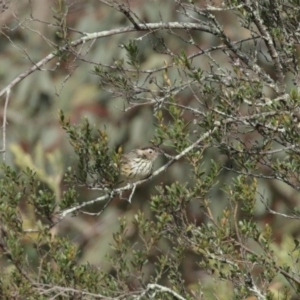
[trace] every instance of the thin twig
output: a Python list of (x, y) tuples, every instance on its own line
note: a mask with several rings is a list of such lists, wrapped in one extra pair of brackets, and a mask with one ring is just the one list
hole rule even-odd
[(2, 143), (3, 146), (1, 150), (0, 149), (0, 153), (3, 153), (3, 159), (5, 162), (6, 150), (6, 133), (7, 115), (7, 109), (9, 100), (10, 92), (12, 90), (8, 89), (6, 94), (5, 105), (4, 103), (3, 117), (3, 121), (2, 130), (3, 134)]
[(271, 214), (280, 216), (285, 218), (297, 220), (300, 220), (300, 216), (293, 213), (292, 215), (288, 215), (283, 213), (280, 213), (271, 209), (267, 204), (262, 201), (262, 202), (264, 205), (267, 211)]
[(150, 294), (150, 291), (153, 291), (153, 293), (154, 294), (150, 295), (150, 299), (157, 299), (160, 297), (155, 297), (157, 292), (162, 293), (164, 293), (172, 295), (174, 299), (182, 300), (186, 300), (187, 299), (183, 297), (171, 289), (161, 285), (157, 284), (148, 284), (146, 290), (142, 293), (139, 295), (134, 297), (134, 299), (138, 300), (142, 299), (148, 294)]
[(136, 185), (134, 182), (131, 193), (128, 199), (128, 202), (131, 203), (132, 199), (133, 196), (136, 189)]
[(137, 31), (141, 30), (140, 26), (138, 25), (131, 15), (129, 10), (124, 4), (120, 4), (119, 7), (120, 11), (124, 14), (133, 25)]

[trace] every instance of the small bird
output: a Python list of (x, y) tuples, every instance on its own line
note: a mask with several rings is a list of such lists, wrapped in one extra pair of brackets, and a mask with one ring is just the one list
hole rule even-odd
[(134, 180), (140, 180), (149, 177), (152, 173), (154, 162), (159, 155), (163, 154), (162, 150), (157, 147), (153, 146), (148, 146), (146, 147), (138, 148), (131, 151), (122, 155), (120, 163), (120, 172), (122, 177), (127, 179)]

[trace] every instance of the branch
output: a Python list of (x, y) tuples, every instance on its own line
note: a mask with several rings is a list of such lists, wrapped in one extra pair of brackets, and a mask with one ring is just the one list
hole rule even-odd
[(131, 193), (128, 199), (128, 202), (131, 203), (132, 199), (133, 196), (136, 189), (136, 185), (134, 182)]
[[(210, 27), (196, 23), (169, 22), (170, 23), (160, 23), (138, 24), (140, 31), (150, 31), (160, 29), (180, 29), (199, 30), (210, 33), (214, 35), (218, 36), (218, 32)], [(78, 39), (70, 43), (58, 48), (58, 52), (70, 51), (69, 50), (70, 47), (76, 47), (89, 41), (96, 39), (123, 33), (132, 32), (136, 31), (136, 28), (133, 26), (127, 26), (129, 27), (115, 29), (87, 34), (85, 36)], [(13, 80), (4, 88), (0, 92), (0, 97), (2, 97), (5, 93), (32, 73), (39, 69), (43, 66), (52, 60), (56, 55), (55, 53), (51, 53), (31, 67), (31, 68), (26, 71), (22, 73)]]
[(0, 153), (3, 153), (3, 159), (5, 162), (6, 148), (6, 133), (7, 115), (7, 110), (9, 99), (10, 93), (10, 89), (8, 89), (6, 95), (6, 97), (3, 112), (3, 118), (2, 133), (3, 131), (2, 144), (3, 146), (1, 150), (0, 149)]
[(252, 287), (248, 287), (249, 290), (254, 293), (258, 300), (266, 300), (267, 298), (267, 296), (262, 293), (255, 283), (253, 278), (250, 273), (248, 276), (248, 278), (249, 282), (251, 286)]
[[(207, 16), (213, 23), (216, 27), (214, 28), (216, 32), (217, 33), (213, 34), (221, 38), (225, 44), (233, 53), (237, 55), (237, 57), (251, 69), (255, 74), (259, 76), (259, 78), (263, 78), (269, 86), (277, 92), (283, 94), (283, 93), (282, 89), (277, 87), (276, 83), (274, 81), (258, 64), (254, 62), (239, 48), (234, 44), (225, 32), (222, 25), (218, 23), (218, 22), (214, 14), (209, 13)], [(229, 53), (227, 55), (230, 57)]]
[(37, 284), (36, 283), (30, 276), (28, 270), (23, 268), (22, 262), (17, 257), (16, 260), (13, 254), (10, 250), (6, 243), (6, 239), (8, 238), (8, 234), (6, 229), (2, 226), (0, 228), (0, 250), (2, 250), (3, 254), (4, 255), (10, 260), (18, 271), (27, 281), (33, 285)]
[(95, 299), (110, 300), (116, 300), (127, 299), (131, 298), (136, 300), (140, 300), (144, 298), (148, 294), (152, 291), (151, 299), (156, 299), (155, 296), (158, 293), (164, 293), (171, 294), (175, 299), (182, 300), (187, 300), (181, 296), (177, 293), (171, 289), (161, 285), (157, 284), (148, 284), (146, 289), (142, 293), (138, 295), (133, 295), (138, 293), (136, 292), (132, 292), (118, 296), (114, 297), (105, 296), (101, 294), (92, 293), (87, 291), (75, 289), (73, 288), (55, 285), (45, 284), (39, 283), (35, 285), (37, 290), (41, 295), (49, 295), (55, 293), (66, 296), (70, 294), (70, 293), (74, 293), (80, 296), (89, 296)]
[(148, 284), (146, 289), (143, 293), (138, 296), (135, 296), (134, 299), (138, 300), (143, 299), (144, 296), (148, 294), (151, 290), (154, 290), (154, 292), (152, 296), (149, 297), (152, 299), (159, 299), (155, 297), (156, 295), (156, 293), (165, 293), (170, 294), (176, 299), (182, 300), (186, 300), (185, 298), (181, 296), (177, 293), (171, 289), (161, 285), (157, 284)]
[[(281, 267), (276, 264), (272, 256), (271, 255), (267, 255), (267, 258), (274, 262), (273, 265), (274, 268), (282, 275), (287, 279), (289, 279), (300, 285), (300, 278), (293, 275), (286, 271), (285, 271), (284, 267)], [(230, 241), (235, 245), (239, 246), (240, 248), (244, 250), (248, 253), (259, 259), (261, 259), (261, 254), (259, 254), (255, 252), (246, 246), (244, 244), (237, 241), (234, 238), (230, 237)], [(264, 260), (266, 259), (265, 257)], [(298, 273), (297, 275), (299, 275)]]
[[(64, 294), (65, 297), (69, 296), (69, 294), (74, 294), (81, 296), (88, 296), (93, 297), (93, 299), (111, 300), (122, 299), (118, 297), (116, 297), (116, 298), (104, 296), (104, 295), (92, 293), (82, 290), (80, 290), (68, 287), (39, 283), (36, 288), (40, 295), (47, 295), (49, 296), (54, 293), (59, 293), (60, 295)], [(50, 299), (54, 299), (56, 297), (54, 297)]]
[(264, 205), (268, 213), (269, 212), (271, 214), (280, 216), (285, 218), (297, 220), (300, 220), (300, 216), (295, 214), (294, 212), (292, 215), (288, 215), (283, 213), (280, 213), (271, 209), (267, 204), (262, 201), (262, 202)]
[[(279, 56), (276, 50), (271, 36), (263, 22), (262, 18), (261, 17), (258, 12), (258, 2), (254, 1), (244, 0), (243, 1), (245, 4), (245, 9), (252, 15), (254, 22), (262, 36), (265, 42), (269, 52), (270, 56), (271, 56), (274, 63), (277, 78), (279, 82), (279, 93), (284, 95), (285, 89), (284, 75), (282, 70), (282, 66), (279, 59)], [(257, 6), (254, 9), (253, 6)]]
[(120, 11), (124, 14), (133, 25), (134, 27), (137, 31), (141, 30), (140, 26), (139, 26), (133, 18), (130, 13), (130, 11), (124, 4), (120, 4), (119, 7)]

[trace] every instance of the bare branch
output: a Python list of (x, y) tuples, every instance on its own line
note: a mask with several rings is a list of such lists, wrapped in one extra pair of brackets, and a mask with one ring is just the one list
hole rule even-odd
[(143, 299), (143, 297), (151, 292), (152, 292), (151, 296), (149, 296), (153, 299), (157, 299), (158, 296), (156, 296), (157, 294), (162, 293), (170, 294), (176, 299), (181, 300), (185, 300), (187, 299), (183, 297), (174, 291), (169, 288), (166, 287), (158, 284), (148, 284), (146, 290), (142, 293), (139, 295), (134, 297), (134, 299), (139, 300)]
[(2, 141), (2, 150), (1, 148), (0, 153), (3, 153), (3, 159), (5, 162), (6, 150), (6, 134), (7, 116), (7, 110), (9, 99), (10, 93), (10, 89), (8, 89), (6, 95), (6, 97), (3, 112), (3, 116), (2, 133), (3, 134)]

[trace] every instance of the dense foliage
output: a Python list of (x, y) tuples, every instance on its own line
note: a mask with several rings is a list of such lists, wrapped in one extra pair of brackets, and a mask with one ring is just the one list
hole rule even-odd
[[(2, 156), (0, 189), (0, 299), (180, 299), (298, 299), (300, 295), (299, 247), (300, 131), (300, 79), (299, 75), (300, 33), (300, 4), (299, 0), (169, 1), (125, 1), (107, 0), (91, 1), (18, 1), (2, 1), (0, 47), (2, 90)], [(131, 149), (151, 144), (158, 145), (165, 154), (156, 162), (153, 176), (133, 183), (120, 180), (119, 171), (121, 155)]]

